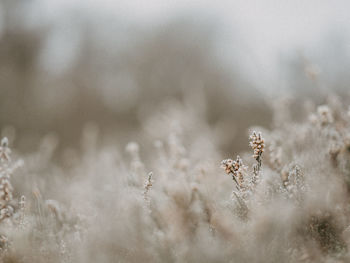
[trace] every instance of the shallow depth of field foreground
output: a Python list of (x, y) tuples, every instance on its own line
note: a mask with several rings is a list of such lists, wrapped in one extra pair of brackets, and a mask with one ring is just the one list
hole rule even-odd
[(349, 1), (307, 0), (195, 1), (148, 0), (145, 7), (140, 1), (124, 0), (75, 1), (52, 0), (0, 0), (0, 263), (209, 263), (213, 262), (232, 263), (350, 263), (350, 37), (349, 6)]
[[(350, 258), (349, 250), (350, 240), (349, 194), (350, 184), (350, 111), (338, 100), (335, 104), (318, 106), (300, 123), (286, 122), (289, 113), (271, 130), (255, 127), (246, 141), (250, 141), (250, 151), (221, 161), (216, 148), (207, 136), (210, 132), (203, 121), (200, 133), (191, 133), (189, 123), (201, 121), (197, 116), (181, 115), (181, 109), (176, 109), (158, 116), (159, 123), (153, 122), (154, 147), (147, 149), (147, 162), (140, 155), (144, 149), (134, 141), (119, 151), (114, 145), (101, 146), (98, 128), (91, 124), (85, 127), (82, 137), (80, 158), (71, 153), (64, 168), (57, 167), (52, 159), (57, 142), (53, 136), (47, 136), (43, 140), (37, 152), (18, 156), (7, 138), (2, 138), (0, 150), (1, 170), (1, 257), (4, 262), (348, 262)], [(185, 122), (183, 126), (177, 120)]]

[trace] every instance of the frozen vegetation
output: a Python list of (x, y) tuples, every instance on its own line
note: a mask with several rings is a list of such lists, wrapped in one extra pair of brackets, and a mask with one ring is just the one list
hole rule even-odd
[[(219, 152), (211, 139), (211, 130), (197, 115), (185, 113), (180, 107), (163, 112), (144, 121), (152, 127), (153, 147), (142, 150), (141, 143), (131, 142), (121, 151), (113, 144), (102, 145), (98, 127), (93, 124), (87, 125), (82, 134), (80, 151), (66, 150), (64, 162), (59, 164), (53, 158), (58, 142), (54, 135), (45, 136), (35, 153), (19, 154), (10, 146), (14, 138), (3, 138), (1, 142), (0, 191), (1, 206), (0, 215), (0, 253), (2, 262), (349, 262), (350, 227), (350, 112), (348, 107), (333, 95), (326, 105), (316, 106), (306, 103), (303, 121), (293, 122), (284, 103), (280, 105), (271, 130), (255, 127), (247, 135), (247, 152), (222, 161)], [(195, 121), (202, 133), (194, 132), (190, 124)]]
[[(103, 2), (112, 4), (123, 14), (119, 1), (0, 0), (0, 263), (97, 263), (200, 262), (255, 263), (306, 262), (325, 263), (350, 262), (350, 55), (346, 30), (349, 26), (345, 3), (307, 3), (303, 1), (252, 1), (246, 9), (232, 11), (225, 6), (225, 17), (202, 13), (196, 1), (184, 1), (193, 11), (172, 16), (162, 12), (159, 22), (131, 21), (114, 13), (110, 5), (103, 11), (96, 8)], [(308, 48), (289, 41), (288, 34), (311, 44)], [(135, 1), (143, 15), (151, 3), (143, 5)], [(284, 43), (291, 48), (279, 53), (278, 43)], [(234, 25), (230, 34), (225, 21), (227, 17)], [(314, 13), (325, 19), (322, 23), (312, 19)], [(254, 55), (267, 50), (272, 53), (261, 57)], [(76, 7), (58, 7), (74, 2)], [(262, 29), (254, 31), (254, 23)], [(253, 44), (246, 38), (252, 36)]]

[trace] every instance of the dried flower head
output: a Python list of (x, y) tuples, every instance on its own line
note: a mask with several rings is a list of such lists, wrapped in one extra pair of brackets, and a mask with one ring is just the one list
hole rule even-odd
[(224, 171), (228, 174), (233, 173), (233, 162), (235, 162), (231, 159), (224, 159), (226, 160), (222, 160), (221, 165), (220, 167), (226, 170)]
[(242, 186), (243, 180), (243, 171), (246, 167), (244, 166), (241, 158), (238, 155), (236, 160), (228, 159), (226, 159), (221, 162), (221, 167), (224, 168), (226, 173), (228, 174), (232, 174), (233, 179), (234, 179), (239, 186)]
[(254, 151), (253, 157), (256, 159), (260, 158), (262, 154), (264, 151), (265, 146), (264, 141), (260, 132), (256, 133), (258, 132), (253, 131), (252, 135), (250, 137), (250, 145), (251, 147)]

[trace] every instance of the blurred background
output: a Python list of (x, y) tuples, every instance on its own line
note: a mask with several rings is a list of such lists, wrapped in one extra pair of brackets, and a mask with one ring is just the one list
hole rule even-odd
[(112, 142), (123, 147), (131, 139), (146, 145), (152, 129), (162, 129), (151, 124), (164, 113), (169, 118), (178, 118), (171, 111), (182, 112), (182, 116), (190, 115), (195, 117), (184, 125), (195, 136), (203, 131), (202, 122), (210, 128), (210, 135), (222, 153), (231, 154), (247, 149), (247, 129), (254, 124), (269, 128), (274, 125), (273, 110), (283, 105), (289, 107), (295, 120), (305, 110), (330, 99), (330, 94), (337, 94), (343, 97), (350, 95), (350, 21), (348, 13), (350, 2), (346, 0), (331, 1), (319, 0), (210, 1), (162, 0), (135, 1), (119, 0), (82, 1), (78, 0), (0, 0), (0, 127), (3, 135), (12, 136), (16, 133), (15, 148), (24, 152), (37, 148), (44, 135), (53, 134), (59, 141), (60, 149), (78, 146), (84, 127), (93, 123), (107, 143)]

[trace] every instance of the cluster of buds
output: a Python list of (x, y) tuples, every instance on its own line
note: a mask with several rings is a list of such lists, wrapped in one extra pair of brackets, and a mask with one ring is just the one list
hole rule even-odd
[(252, 135), (250, 137), (250, 145), (254, 152), (253, 156), (256, 160), (260, 159), (261, 156), (264, 151), (265, 146), (264, 141), (260, 132), (256, 133), (258, 132), (253, 131)]
[(265, 147), (264, 140), (260, 132), (258, 133), (254, 131), (250, 137), (250, 145), (254, 151), (254, 157), (258, 163), (254, 167), (253, 176), (251, 180), (248, 184), (244, 182), (244, 178), (245, 172), (247, 168), (243, 163), (242, 159), (238, 155), (236, 160), (226, 159), (221, 162), (221, 168), (225, 169), (226, 173), (232, 176), (232, 179), (236, 182), (238, 190), (242, 193), (246, 190), (250, 188), (251, 183), (256, 184), (259, 182), (259, 172), (261, 168), (262, 160), (261, 162), (261, 157)]
[(242, 160), (238, 155), (236, 160), (228, 159), (226, 159), (221, 162), (221, 167), (226, 170), (224, 171), (228, 174), (231, 174), (233, 179), (237, 184), (240, 187), (244, 186), (243, 185), (243, 171), (246, 167), (243, 164)]

